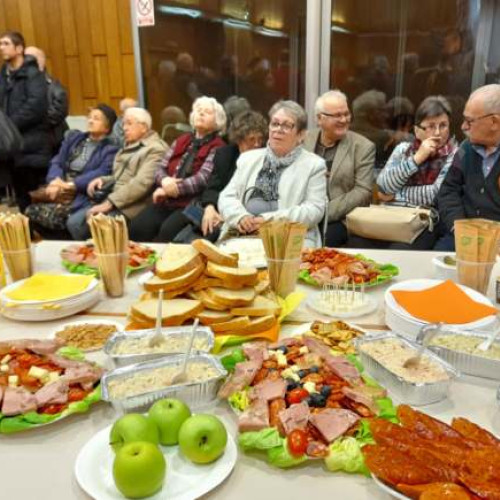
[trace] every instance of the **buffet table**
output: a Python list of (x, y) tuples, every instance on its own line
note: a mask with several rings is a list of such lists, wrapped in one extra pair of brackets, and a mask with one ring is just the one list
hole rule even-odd
[[(82, 446), (101, 429), (111, 424), (117, 416), (111, 406), (101, 402), (85, 414), (73, 416), (43, 428), (12, 435), (0, 436), (1, 444), (0, 465), (2, 498), (25, 500), (36, 498), (50, 498), (54, 500), (85, 499), (89, 498), (79, 487), (74, 475), (75, 460)], [(271, 468), (262, 459), (240, 453), (236, 466), (228, 479), (203, 498), (232, 499), (237, 498), (241, 500), (258, 498), (263, 500), (281, 498), (302, 500), (312, 495), (319, 499), (334, 497), (352, 500), (389, 499), (388, 495), (381, 491), (372, 480), (356, 475), (327, 472), (322, 461), (289, 470)], [(452, 385), (450, 398), (442, 402), (422, 408), (425, 412), (449, 422), (453, 416), (463, 416), (500, 435), (500, 413), (496, 398), (497, 382), (466, 377)], [(0, 339), (25, 338), (45, 338), (60, 325), (74, 320), (112, 319), (126, 324), (126, 314), (130, 305), (137, 300), (142, 291), (138, 283), (139, 273), (127, 278), (126, 296), (118, 299), (108, 299), (102, 291), (102, 300), (85, 314), (48, 323), (19, 323), (0, 317)], [(434, 278), (432, 259), (436, 252), (406, 252), (365, 250), (364, 255), (382, 263), (389, 262), (398, 266), (400, 271), (397, 281), (415, 278)], [(36, 250), (36, 271), (62, 270), (58, 251), (68, 243), (51, 241), (38, 244)], [(379, 302), (377, 312), (358, 319), (357, 324), (368, 329), (384, 329), (383, 295), (389, 283), (366, 292)], [(282, 335), (286, 336), (308, 330), (305, 322), (317, 317), (303, 305), (292, 316), (294, 323), (283, 324)], [(236, 435), (236, 420), (226, 403), (219, 403), (212, 411), (223, 418), (230, 433)], [(100, 352), (88, 357), (103, 364), (107, 362)], [(299, 285), (298, 289), (310, 294), (319, 292), (309, 287)], [(152, 245), (160, 252), (164, 245)], [(498, 267), (492, 272), (495, 277), (499, 271)]]

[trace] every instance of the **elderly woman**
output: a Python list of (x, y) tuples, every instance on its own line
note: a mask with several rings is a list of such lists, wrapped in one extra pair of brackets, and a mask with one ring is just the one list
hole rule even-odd
[(70, 214), (79, 210), (88, 204), (87, 189), (90, 182), (97, 177), (110, 174), (112, 163), (118, 148), (109, 137), (117, 117), (113, 109), (105, 104), (99, 104), (89, 112), (87, 120), (88, 132), (71, 132), (63, 142), (58, 154), (51, 161), (47, 176), (48, 185), (31, 193), (33, 203), (25, 211), (34, 227), (46, 237), (62, 237), (66, 232), (66, 222)]
[(318, 156), (305, 150), (302, 146), (307, 124), (307, 116), (302, 107), (293, 101), (279, 101), (270, 109), (269, 139), (267, 147), (246, 152), (239, 157), (236, 171), (232, 179), (219, 197), (219, 210), (225, 222), (222, 231), (221, 238), (230, 230), (235, 230), (240, 234), (251, 234), (257, 232), (264, 221), (276, 218), (283, 218), (306, 224), (309, 230), (306, 236), (305, 246), (321, 246), (321, 238), (318, 225), (324, 213), (326, 186), (326, 168), (324, 160)]
[[(394, 202), (417, 206), (433, 207), (440, 187), (450, 167), (457, 149), (457, 145), (450, 134), (450, 126), (451, 108), (447, 100), (441, 96), (429, 96), (421, 103), (416, 112), (414, 131), (416, 139), (412, 142), (403, 142), (396, 147), (377, 180), (379, 192), (377, 197), (384, 202)], [(438, 236), (438, 230), (424, 231), (411, 245), (358, 238), (354, 237), (349, 239), (349, 246), (364, 247), (411, 249), (431, 249)]]
[(194, 131), (180, 136), (173, 144), (161, 162), (156, 174), (156, 187), (152, 197), (153, 204), (149, 206), (140, 213), (131, 221), (129, 230), (131, 238), (137, 241), (156, 241), (167, 242), (171, 241), (187, 223), (183, 211), (191, 201), (203, 191), (212, 172), (215, 150), (225, 144), (219, 134), (224, 132), (226, 123), (226, 116), (222, 107), (215, 99), (207, 97), (200, 97), (194, 101), (190, 118), (190, 123)]
[(157, 166), (165, 154), (167, 146), (155, 131), (151, 130), (152, 120), (150, 113), (144, 109), (136, 107), (130, 107), (125, 110), (123, 118), (124, 147), (119, 150), (114, 160), (111, 174), (99, 177), (90, 182), (87, 189), (87, 193), (91, 202), (69, 216), (67, 223), (68, 230), (74, 239), (81, 240), (89, 237), (90, 233), (87, 221), (89, 216), (101, 213), (112, 215), (122, 214), (129, 220), (139, 213), (149, 204), (154, 184), (154, 178)]
[(207, 186), (199, 199), (189, 206), (184, 213), (188, 219), (188, 224), (176, 237), (174, 241), (188, 243), (197, 238), (204, 237), (212, 241), (216, 241), (220, 233), (220, 225), (224, 221), (217, 210), (219, 195), (231, 179), (236, 168), (236, 163), (241, 153), (254, 149), (262, 147), (267, 133), (267, 124), (265, 119), (260, 113), (246, 110), (232, 119), (228, 134), (230, 144), (217, 149), (214, 158), (214, 169)]

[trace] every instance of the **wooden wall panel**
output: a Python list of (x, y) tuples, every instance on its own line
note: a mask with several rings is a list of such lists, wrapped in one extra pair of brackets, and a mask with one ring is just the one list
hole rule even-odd
[(118, 111), (120, 100), (125, 97), (137, 97), (131, 24), (130, 0), (0, 0), (0, 32), (7, 30), (14, 30), (22, 32), (28, 45), (34, 45), (44, 50), (47, 56), (47, 68), (52, 75), (63, 83), (69, 91), (70, 101), (70, 115), (86, 114), (89, 107), (99, 102), (105, 102), (111, 105)]

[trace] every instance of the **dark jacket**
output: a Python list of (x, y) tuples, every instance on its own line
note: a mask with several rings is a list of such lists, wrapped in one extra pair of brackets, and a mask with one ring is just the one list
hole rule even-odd
[[(112, 165), (118, 148), (109, 138), (105, 138), (99, 144), (90, 157), (81, 174), (74, 179), (77, 193), (72, 205), (72, 211), (75, 211), (83, 207), (89, 201), (86, 193), (88, 184), (95, 178), (111, 174)], [(57, 177), (59, 177), (65, 181), (71, 160), (72, 154), (80, 143), (88, 137), (89, 133), (76, 132), (71, 134), (64, 140), (59, 152), (51, 161), (46, 181), (49, 183)]]
[(437, 200), (440, 217), (449, 232), (453, 227), (455, 220), (467, 218), (483, 218), (500, 221), (500, 159), (497, 160), (489, 174), (485, 180), (482, 168), (482, 158), (473, 148), (469, 141), (465, 140), (459, 149), (438, 193)]
[(57, 79), (53, 79), (49, 74), (45, 73), (46, 79), (48, 86), (48, 118), (51, 136), (52, 146), (52, 150), (55, 155), (58, 151), (64, 138), (64, 134), (69, 128), (66, 122), (66, 118), (68, 114), (69, 108), (68, 94), (65, 88)]
[(236, 168), (236, 162), (240, 154), (238, 146), (235, 144), (229, 144), (229, 145), (218, 148), (215, 153), (214, 160), (214, 168), (213, 170), (207, 186), (201, 196), (201, 203), (204, 208), (209, 205), (213, 205), (217, 210), (217, 205), (220, 192), (224, 189), (231, 179)]
[(36, 61), (28, 56), (24, 61), (22, 66), (10, 76), (10, 80), (7, 79), (7, 63), (3, 66), (0, 72), (0, 107), (11, 119), (19, 130), (23, 137), (23, 148), (21, 153), (16, 157), (15, 166), (38, 168), (47, 168), (51, 155), (51, 150), (48, 117), (47, 83), (44, 74), (38, 70)]

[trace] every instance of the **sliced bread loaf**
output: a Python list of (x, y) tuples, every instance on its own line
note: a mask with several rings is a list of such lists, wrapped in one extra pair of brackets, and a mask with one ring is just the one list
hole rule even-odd
[(195, 248), (188, 244), (179, 244), (169, 243), (155, 267), (155, 274), (159, 277), (165, 279), (170, 279), (184, 275), (193, 269), (198, 267), (203, 263), (203, 259), (200, 253)]
[(266, 316), (270, 315), (277, 316), (281, 313), (281, 308), (278, 303), (270, 299), (259, 295), (255, 297), (253, 302), (247, 306), (238, 307), (231, 309), (231, 314), (235, 316)]
[[(201, 312), (204, 308), (203, 304), (198, 300), (184, 299), (177, 299), (164, 300), (162, 306), (162, 326), (176, 326), (181, 325), (189, 319), (194, 317)], [(152, 321), (154, 323), (156, 316), (158, 301), (154, 299), (150, 299), (133, 304), (131, 310), (131, 315), (140, 322), (148, 323)]]
[(239, 268), (222, 266), (209, 261), (207, 264), (206, 274), (213, 277), (220, 278), (225, 283), (230, 283), (234, 286), (238, 285), (243, 286), (252, 286), (257, 283), (258, 273), (257, 269), (249, 267), (247, 268)]
[(231, 267), (238, 267), (238, 257), (223, 251), (211, 242), (207, 240), (203, 239), (197, 239), (191, 243), (193, 247), (207, 258), (211, 262), (221, 265)]
[(241, 306), (246, 306), (252, 303), (256, 295), (253, 287), (246, 287), (238, 290), (234, 290), (218, 287), (205, 289), (205, 292), (213, 301), (226, 307), (227, 308), (233, 308)]

